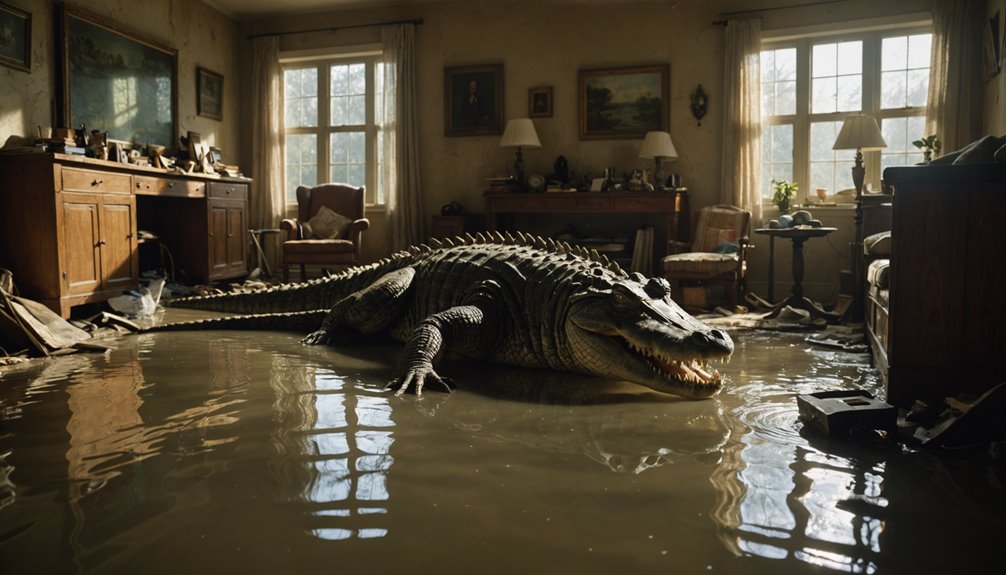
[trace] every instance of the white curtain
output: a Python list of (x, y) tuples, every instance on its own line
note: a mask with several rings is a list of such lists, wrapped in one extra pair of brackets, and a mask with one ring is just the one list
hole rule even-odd
[[(252, 176), (254, 181), (250, 201), (249, 226), (254, 229), (277, 229), (285, 211), (284, 184), (284, 137), (283, 90), (282, 72), (279, 61), (279, 38), (275, 36), (264, 36), (253, 39), (252, 95)], [(264, 250), (269, 260), (269, 266), (274, 272), (279, 269), (281, 245), (280, 234), (262, 235)]]
[(957, 150), (982, 137), (981, 115), (974, 112), (983, 108), (983, 97), (981, 77), (982, 63), (981, 45), (984, 3), (967, 0), (940, 0), (933, 3), (933, 36), (931, 52), (931, 64), (926, 121), (926, 135), (934, 134), (942, 140), (944, 153)]
[(379, 75), (383, 97), (378, 106), (378, 120), (381, 137), (379, 186), (387, 195), (388, 243), (390, 250), (395, 251), (423, 242), (423, 222), (426, 215), (420, 183), (418, 144), (415, 31), (414, 23), (382, 27), (382, 69)]
[(762, 216), (760, 191), (761, 169), (761, 128), (760, 49), (761, 21), (757, 19), (729, 20), (725, 33), (724, 102), (724, 132), (722, 158), (723, 174), (720, 198), (721, 203), (734, 205), (750, 211), (755, 225), (759, 225)]

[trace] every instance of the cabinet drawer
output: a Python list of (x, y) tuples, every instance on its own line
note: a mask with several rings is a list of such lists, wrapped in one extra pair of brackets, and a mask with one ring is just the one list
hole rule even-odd
[(112, 172), (103, 172), (69, 168), (63, 168), (61, 172), (62, 178), (62, 189), (68, 191), (115, 193), (130, 194), (131, 175), (123, 174)]
[(151, 195), (181, 197), (205, 197), (206, 182), (194, 180), (186, 180), (174, 178), (167, 178), (152, 176), (133, 176), (135, 193), (141, 195)]
[(541, 210), (544, 206), (544, 198), (523, 194), (504, 198), (499, 197), (491, 199), (491, 206), (493, 211), (518, 213), (527, 212), (535, 212)]
[(621, 211), (636, 212), (670, 212), (674, 211), (675, 203), (675, 199), (673, 195), (664, 195), (659, 192), (654, 192), (652, 197), (640, 198), (642, 197), (624, 197), (615, 199), (615, 203), (617, 210)]
[(568, 194), (561, 197), (553, 197), (547, 198), (547, 207), (551, 211), (592, 212), (598, 212), (611, 211), (613, 206), (611, 197), (568, 197)]
[(208, 195), (212, 198), (222, 198), (246, 200), (248, 195), (248, 184), (229, 182), (210, 182)]

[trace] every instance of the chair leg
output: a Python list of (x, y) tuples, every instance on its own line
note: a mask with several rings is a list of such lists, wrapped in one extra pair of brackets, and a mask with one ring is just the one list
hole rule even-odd
[(305, 264), (300, 264), (300, 278), (302, 282), (306, 281), (307, 278), (306, 273), (306, 269)]
[(283, 282), (285, 283), (289, 283), (289, 264), (285, 263), (283, 265)]

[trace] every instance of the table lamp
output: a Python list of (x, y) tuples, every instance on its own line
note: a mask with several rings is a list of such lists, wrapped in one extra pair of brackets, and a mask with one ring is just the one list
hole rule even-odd
[(516, 160), (514, 166), (515, 177), (518, 186), (524, 187), (524, 165), (522, 147), (540, 148), (541, 144), (532, 120), (528, 118), (510, 119), (506, 126), (500, 143), (500, 147), (517, 147)]
[(839, 133), (833, 146), (833, 150), (847, 150), (856, 149), (855, 163), (852, 169), (853, 182), (858, 196), (862, 193), (865, 177), (862, 150), (878, 150), (887, 147), (876, 120), (871, 116), (863, 114), (857, 114), (846, 117)]
[(677, 158), (677, 153), (674, 145), (668, 132), (658, 131), (651, 131), (646, 134), (644, 141), (640, 150), (639, 157), (645, 159), (654, 159), (655, 163), (654, 180), (656, 189), (660, 189), (664, 187), (664, 176), (662, 164), (663, 160), (672, 160)]

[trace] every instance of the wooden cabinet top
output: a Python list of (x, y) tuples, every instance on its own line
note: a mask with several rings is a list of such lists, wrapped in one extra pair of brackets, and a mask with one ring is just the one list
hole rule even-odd
[(157, 176), (209, 181), (242, 182), (250, 182), (251, 178), (241, 177), (229, 177), (213, 174), (176, 172), (160, 168), (108, 161), (77, 155), (54, 153), (0, 153), (0, 163), (38, 164), (43, 165), (59, 164), (63, 166), (118, 172), (136, 175)]

